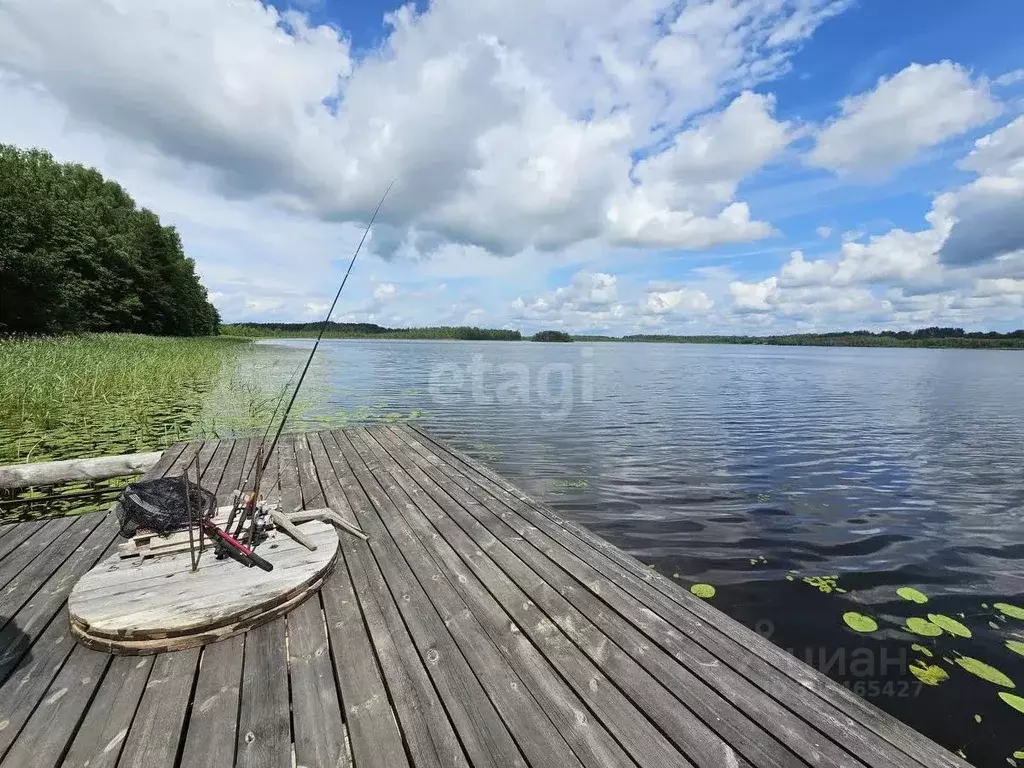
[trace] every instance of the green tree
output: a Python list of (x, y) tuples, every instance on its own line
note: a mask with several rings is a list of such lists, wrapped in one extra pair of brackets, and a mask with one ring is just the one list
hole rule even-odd
[(180, 239), (174, 228), (162, 226), (154, 212), (138, 209), (130, 195), (119, 185), (103, 178), (98, 171), (78, 164), (58, 163), (47, 152), (0, 145), (0, 333), (48, 334), (115, 331), (187, 336), (216, 334), (220, 319), (195, 273), (194, 262), (184, 255)]
[(573, 340), (571, 334), (553, 330), (544, 330), (534, 334), (531, 341), (544, 342), (570, 342)]

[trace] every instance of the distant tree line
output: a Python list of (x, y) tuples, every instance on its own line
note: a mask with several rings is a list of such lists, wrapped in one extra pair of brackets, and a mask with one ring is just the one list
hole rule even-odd
[[(796, 334), (765, 336), (741, 336), (640, 334), (618, 337), (603, 335), (574, 335), (560, 331), (544, 330), (536, 333), (530, 338), (535, 341), (648, 342), (785, 345), (794, 346), (874, 346), (907, 347), (1024, 348), (1024, 329), (1007, 333), (991, 332), (966, 332), (960, 328), (929, 327), (913, 331), (889, 331), (873, 332), (865, 330), (811, 334)], [(325, 333), (326, 338), (382, 338), (520, 341), (523, 337), (519, 330), (439, 326), (415, 328), (390, 328), (371, 323), (340, 323), (330, 322)], [(222, 325), (222, 334), (253, 337), (299, 338), (316, 336), (322, 323), (266, 323), (247, 322)]]
[(535, 333), (532, 338), (532, 341), (539, 342), (572, 342), (573, 338), (570, 334), (563, 332), (552, 330), (545, 330)]
[(49, 153), (0, 144), (0, 334), (58, 334), (107, 331), (182, 336), (217, 334), (220, 319), (195, 272), (193, 260), (184, 255), (180, 238), (174, 227), (162, 226), (156, 213), (139, 207), (119, 184), (105, 179), (97, 170), (77, 164), (56, 162)]
[[(369, 338), (518, 341), (523, 338), (519, 330), (481, 328), (465, 326), (440, 326), (409, 328), (390, 328), (371, 323), (338, 323), (330, 321), (323, 336), (333, 338)], [(220, 331), (224, 334), (255, 337), (299, 338), (315, 337), (324, 323), (320, 321), (308, 323), (266, 323), (246, 322), (223, 325)]]
[[(1024, 329), (1006, 333), (992, 332), (965, 332), (963, 328), (941, 327), (929, 327), (911, 331), (886, 331), (874, 332), (865, 330), (811, 334), (796, 334), (765, 336), (694, 336), (641, 334), (621, 337), (621, 341), (733, 344), (755, 344), (801, 346), (929, 347), (972, 348), (1024, 348)], [(587, 337), (592, 341), (597, 341), (600, 337)], [(612, 336), (602, 340), (615, 340)]]

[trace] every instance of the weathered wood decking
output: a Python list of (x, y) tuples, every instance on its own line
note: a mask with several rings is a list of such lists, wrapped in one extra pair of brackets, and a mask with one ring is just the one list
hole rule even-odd
[[(271, 467), (285, 508), (330, 506), (352, 516), (371, 537), (368, 544), (345, 534), (340, 562), (318, 596), (269, 624), (204, 648), (144, 657), (114, 657), (76, 645), (69, 635), (65, 599), (76, 580), (116, 545), (116, 522), (109, 516), (93, 515), (0, 527), (0, 766), (49, 766), (211, 766), (470, 766), (883, 766), (887, 768), (955, 767), (967, 764), (595, 536), (555, 515), (482, 466), (411, 427), (321, 432), (285, 438)], [(255, 440), (169, 448), (149, 475), (177, 474), (198, 451), (206, 485), (226, 501), (255, 452)]]

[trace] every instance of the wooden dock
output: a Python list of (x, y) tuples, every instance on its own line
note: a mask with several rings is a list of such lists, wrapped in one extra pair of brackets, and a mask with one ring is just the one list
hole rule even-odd
[[(0, 542), (0, 766), (280, 768), (437, 766), (589, 766), (797, 766), (913, 768), (962, 768), (966, 763), (586, 530), (564, 520), (476, 462), (413, 427), (398, 426), (285, 436), (270, 467), (284, 508), (329, 506), (355, 519), (371, 540), (342, 535), (342, 559), (318, 595), (273, 622), (209, 646), (148, 656), (112, 656), (76, 644), (69, 635), (66, 598), (77, 579), (118, 545), (116, 519), (100, 514), (3, 526)], [(257, 440), (171, 446), (147, 475), (177, 474), (198, 453), (208, 487), (226, 504), (255, 453)]]

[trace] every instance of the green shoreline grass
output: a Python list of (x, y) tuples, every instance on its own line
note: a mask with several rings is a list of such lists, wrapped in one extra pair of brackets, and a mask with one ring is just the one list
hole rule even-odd
[(83, 336), (0, 340), (0, 463), (153, 450), (191, 436), (202, 408), (202, 396), (211, 389), (226, 363), (231, 363), (248, 340), (225, 337), (168, 338), (125, 334), (91, 334)]

